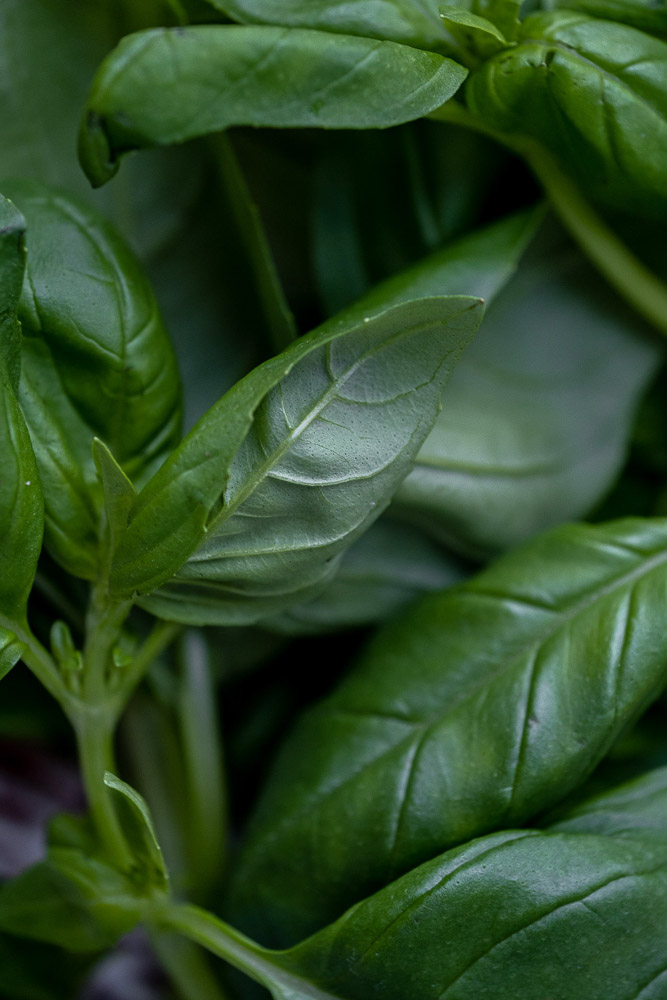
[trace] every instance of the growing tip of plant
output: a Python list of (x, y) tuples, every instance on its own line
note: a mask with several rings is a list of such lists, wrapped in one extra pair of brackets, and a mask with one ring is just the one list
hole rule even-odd
[(87, 109), (82, 120), (78, 136), (78, 155), (80, 164), (93, 188), (101, 187), (109, 181), (118, 171), (118, 162), (112, 153), (105, 118), (91, 109)]

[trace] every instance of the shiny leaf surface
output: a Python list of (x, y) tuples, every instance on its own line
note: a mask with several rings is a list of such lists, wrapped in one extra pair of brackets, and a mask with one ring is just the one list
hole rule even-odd
[(438, 20), (437, 3), (432, 0), (363, 0), (278, 0), (209, 0), (212, 4), (240, 22), (283, 25), (289, 27), (312, 28), (326, 31), (386, 39), (430, 49), (442, 48), (447, 43), (447, 36)]
[(493, 129), (534, 138), (551, 151), (594, 200), (625, 212), (639, 212), (649, 218), (667, 213), (667, 183), (663, 166), (667, 155), (667, 43), (624, 24), (602, 21), (569, 11), (530, 15), (523, 23), (519, 44), (483, 64), (471, 77), (465, 93), (469, 108)]
[(667, 679), (667, 646), (657, 612), (667, 592), (667, 521), (624, 520), (599, 527), (576, 526), (557, 529), (518, 550), (464, 585), (424, 599), (395, 624), (382, 631), (335, 694), (307, 714), (286, 745), (263, 796), (238, 872), (231, 912), (266, 943), (283, 945), (308, 934), (355, 901), (447, 847), (493, 829), (522, 824), (559, 800), (586, 778), (627, 724), (657, 695)]
[[(482, 317), (479, 299), (452, 297), (409, 302), (360, 321), (331, 321), (246, 377), (207, 414), (138, 500), (124, 542), (117, 555), (114, 585), (130, 589), (131, 581), (151, 572), (156, 564), (155, 545), (150, 536), (162, 537), (172, 515), (179, 518), (180, 539), (191, 526), (197, 547), (172, 580), (141, 603), (161, 616), (189, 623), (227, 624), (253, 621), (300, 601), (330, 580), (342, 552), (376, 519), (405, 475), (438, 410), (441, 390)], [(164, 540), (165, 564), (180, 541), (170, 532)], [(197, 525), (197, 517), (207, 517), (205, 536)], [(153, 524), (158, 502), (162, 513), (158, 525)]]
[(126, 474), (140, 482), (150, 475), (179, 437), (180, 426), (180, 386), (173, 352), (149, 286), (136, 260), (112, 228), (97, 214), (67, 196), (32, 182), (17, 182), (7, 185), (28, 220), (28, 262), (19, 312), (24, 335), (20, 400), (32, 435), (46, 498), (46, 541), (51, 552), (69, 571), (91, 579), (97, 572), (100, 493), (92, 451), (93, 437), (98, 436), (110, 447)]
[(103, 63), (93, 83), (80, 136), (79, 154), (86, 173), (95, 185), (103, 184), (116, 172), (118, 156), (132, 149), (176, 143), (235, 125), (331, 128), (386, 128), (424, 115), (453, 96), (467, 74), (463, 67), (438, 55), (391, 42), (305, 30), (257, 26), (212, 26), (143, 32), (126, 38)]

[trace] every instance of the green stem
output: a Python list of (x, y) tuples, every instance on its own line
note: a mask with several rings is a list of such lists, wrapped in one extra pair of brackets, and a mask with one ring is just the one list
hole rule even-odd
[(157, 621), (143, 644), (133, 658), (132, 662), (123, 673), (120, 685), (115, 694), (123, 705), (126, 702), (149, 668), (165, 649), (176, 639), (183, 629), (182, 625), (170, 622)]
[(152, 932), (151, 941), (157, 956), (183, 1000), (227, 1000), (227, 995), (213, 974), (201, 949), (190, 940), (180, 935)]
[(79, 705), (73, 723), (76, 734), (82, 777), (91, 815), (101, 839), (112, 862), (123, 871), (132, 867), (133, 857), (123, 834), (104, 779), (105, 771), (114, 769), (112, 744), (115, 721), (115, 713), (102, 706)]
[(84, 671), (84, 699), (90, 705), (98, 705), (104, 703), (108, 696), (108, 675), (111, 665), (113, 647), (117, 644), (123, 624), (132, 606), (132, 601), (112, 601), (104, 590), (96, 587), (92, 591), (89, 609), (86, 618), (86, 638), (83, 651)]
[(548, 195), (552, 205), (562, 222), (600, 272), (637, 312), (663, 334), (667, 335), (667, 286), (643, 264), (613, 232), (582, 195), (578, 188), (546, 153), (536, 149), (527, 156), (528, 163)]
[(227, 832), (227, 804), (226, 800), (224, 759), (214, 687), (206, 642), (199, 633), (190, 630), (184, 637), (181, 647), (181, 682), (178, 700), (178, 710), (187, 799), (189, 874), (189, 895), (199, 900), (214, 886), (224, 870)]
[(22, 660), (45, 688), (59, 703), (68, 716), (76, 704), (76, 700), (68, 690), (54, 660), (48, 651), (31, 632), (27, 624), (15, 622), (0, 614), (0, 625), (13, 632), (26, 648), (23, 653)]
[(615, 234), (584, 197), (577, 186), (558, 166), (554, 159), (533, 140), (524, 136), (500, 133), (484, 124), (459, 103), (451, 101), (429, 115), (432, 119), (472, 129), (493, 139), (524, 159), (546, 192), (553, 208), (566, 228), (599, 271), (636, 312), (649, 322), (663, 335), (667, 335), (667, 285), (648, 269)]
[(270, 990), (274, 987), (281, 987), (304, 1000), (340, 1000), (331, 994), (321, 990), (313, 983), (289, 972), (281, 963), (281, 958), (284, 953), (272, 951), (264, 948), (208, 912), (196, 906), (166, 902), (161, 904), (153, 910), (151, 922), (155, 927), (179, 932), (225, 960), (257, 982)]
[(241, 241), (255, 284), (259, 300), (266, 322), (272, 349), (278, 354), (297, 338), (298, 332), (281, 284), (259, 211), (253, 200), (230, 139), (225, 133), (219, 133), (213, 141), (222, 182), (239, 231)]

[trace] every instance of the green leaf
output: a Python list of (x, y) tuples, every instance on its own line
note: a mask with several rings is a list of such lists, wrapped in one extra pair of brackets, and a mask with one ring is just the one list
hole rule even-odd
[(98, 438), (94, 438), (92, 446), (93, 456), (102, 486), (106, 516), (110, 534), (110, 549), (114, 551), (127, 525), (130, 510), (137, 497), (137, 491), (105, 444)]
[(257, 620), (303, 599), (331, 578), (341, 552), (377, 518), (408, 469), (438, 410), (441, 390), (481, 319), (479, 299), (452, 297), (409, 302), (360, 321), (334, 320), (300, 340), (240, 381), (199, 423), (139, 497), (117, 556), (111, 583), (118, 596), (150, 588), (178, 569), (174, 579), (140, 603), (155, 614), (186, 623), (235, 624)]
[(111, 947), (124, 934), (133, 928), (142, 915), (142, 898), (133, 893), (132, 887), (122, 875), (104, 863), (73, 848), (55, 847), (50, 849), (47, 858), (0, 887), (0, 930), (23, 937), (60, 946), (72, 952), (94, 952)]
[(667, 767), (659, 767), (633, 780), (599, 794), (568, 810), (562, 818), (549, 822), (550, 829), (567, 833), (588, 833), (605, 836), (634, 837), (640, 834), (642, 838), (662, 840), (667, 839)]
[(470, 110), (495, 130), (534, 139), (547, 148), (594, 201), (627, 213), (638, 212), (648, 218), (664, 218), (667, 211), (667, 185), (664, 168), (667, 151), (667, 43), (622, 24), (598, 20), (570, 11), (530, 15), (523, 23), (518, 46), (490, 59), (471, 75), (465, 94)]
[[(450, 383), (445, 405), (418, 456), (416, 465), (396, 495), (395, 509), (453, 548), (478, 558), (498, 553), (559, 523), (585, 515), (610, 487), (624, 460), (636, 402), (654, 372), (661, 353), (632, 312), (612, 295), (593, 269), (558, 231), (546, 228), (520, 263), (517, 274), (489, 306), (480, 335), (462, 360)], [(467, 262), (470, 278), (461, 277), (459, 288), (472, 292), (476, 285), (475, 244), (471, 240)], [(503, 252), (502, 245), (488, 241), (489, 255)]]
[(0, 622), (4, 625), (25, 624), (27, 600), (31, 589), (41, 548), (44, 519), (43, 499), (31, 440), (15, 393), (20, 371), (20, 329), (17, 319), (18, 298), (20, 294), (25, 260), (23, 219), (11, 203), (0, 195), (0, 454), (2, 458), (2, 474), (0, 478)]
[(480, 33), (491, 36), (499, 42), (504, 48), (507, 44), (507, 40), (501, 31), (488, 19), (463, 8), (452, 6), (440, 6), (438, 12), (446, 23), (451, 24), (455, 29), (460, 27), (476, 35)]
[(502, 1000), (580, 1000), (587, 998), (660, 1000), (665, 994), (667, 955), (664, 927), (667, 919), (667, 842), (650, 839), (527, 831), (511, 831), (485, 837), (423, 865), (345, 914), (340, 920), (287, 953), (272, 956), (273, 961), (297, 978), (292, 992), (275, 989), (274, 998), (367, 1000), (381, 984), (383, 999), (394, 1000), (476, 1000), (487, 996)]
[(86, 973), (97, 959), (96, 955), (72, 953), (56, 946), (42, 944), (3, 933), (0, 936), (0, 995), (13, 1000), (68, 1000), (79, 994)]
[(7, 185), (28, 219), (28, 259), (23, 294), (19, 308), (24, 334), (20, 401), (31, 433), (46, 497), (46, 541), (50, 552), (70, 573), (93, 579), (98, 571), (98, 538), (102, 498), (91, 450), (93, 438), (99, 435), (113, 451), (126, 474), (140, 481), (147, 479), (179, 438), (180, 426), (180, 388), (174, 355), (149, 285), (133, 256), (112, 228), (93, 211), (64, 195), (33, 182), (14, 182)]
[(307, 602), (293, 606), (281, 615), (261, 621), (262, 627), (286, 634), (314, 634), (370, 624), (391, 618), (403, 607), (429, 591), (439, 590), (458, 582), (464, 578), (464, 568), (452, 557), (443, 552), (419, 532), (390, 518), (381, 517), (345, 553), (335, 577), (321, 594)]
[(423, 116), (452, 97), (468, 73), (463, 67), (441, 56), (394, 43), (306, 30), (256, 26), (212, 26), (143, 32), (126, 38), (104, 62), (93, 82), (80, 135), (79, 149), (82, 166), (94, 185), (104, 184), (116, 171), (118, 156), (132, 149), (177, 143), (234, 125), (335, 128), (383, 128)]
[(5, 676), (20, 659), (25, 649), (25, 645), (19, 641), (16, 635), (8, 629), (0, 626), (0, 680)]
[(554, 530), (509, 555), (465, 585), (425, 598), (393, 626), (381, 631), (355, 669), (330, 698), (307, 714), (288, 742), (262, 798), (239, 868), (233, 898), (233, 914), (251, 934), (281, 945), (313, 931), (355, 901), (447, 847), (494, 829), (519, 825), (560, 800), (585, 779), (623, 730), (656, 697), (667, 678), (667, 648), (660, 614), (667, 592), (667, 520), (635, 519), (597, 527), (571, 526)]
[(418, 0), (367, 0), (208, 0), (212, 5), (242, 23), (273, 24), (296, 28), (310, 28), (339, 33), (391, 40), (419, 47), (438, 50), (446, 44), (447, 37), (438, 21), (437, 2)]
[(163, 892), (168, 888), (169, 880), (162, 853), (146, 802), (136, 790), (110, 772), (105, 772), (104, 783), (113, 793), (114, 805), (122, 829), (132, 853), (134, 863), (136, 867), (131, 874), (132, 880), (146, 892), (153, 891)]
[(547, 9), (565, 8), (569, 10), (580, 11), (594, 17), (612, 21), (619, 21), (649, 33), (660, 35), (667, 35), (667, 3), (663, 0), (550, 0), (543, 5)]
[(20, 376), (21, 330), (16, 314), (17, 308), (22, 286), (25, 264), (25, 221), (19, 211), (6, 199), (0, 195), (0, 364), (7, 374), (13, 391), (17, 393)]

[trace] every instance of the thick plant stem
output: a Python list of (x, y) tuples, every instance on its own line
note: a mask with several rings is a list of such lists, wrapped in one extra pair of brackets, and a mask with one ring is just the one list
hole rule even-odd
[(436, 120), (469, 128), (488, 136), (524, 159), (544, 189), (554, 210), (567, 230), (595, 266), (615, 290), (631, 305), (633, 309), (663, 335), (667, 336), (667, 285), (651, 272), (614, 233), (583, 195), (577, 186), (560, 168), (552, 157), (534, 141), (527, 137), (501, 133), (485, 125), (459, 103), (452, 100), (428, 116)]
[(109, 791), (104, 780), (105, 772), (113, 768), (113, 757), (112, 744), (115, 715), (103, 707), (81, 705), (73, 722), (76, 734), (82, 776), (90, 810), (96, 828), (110, 858), (122, 870), (130, 869), (133, 862), (132, 854), (127, 844), (111, 801)]

